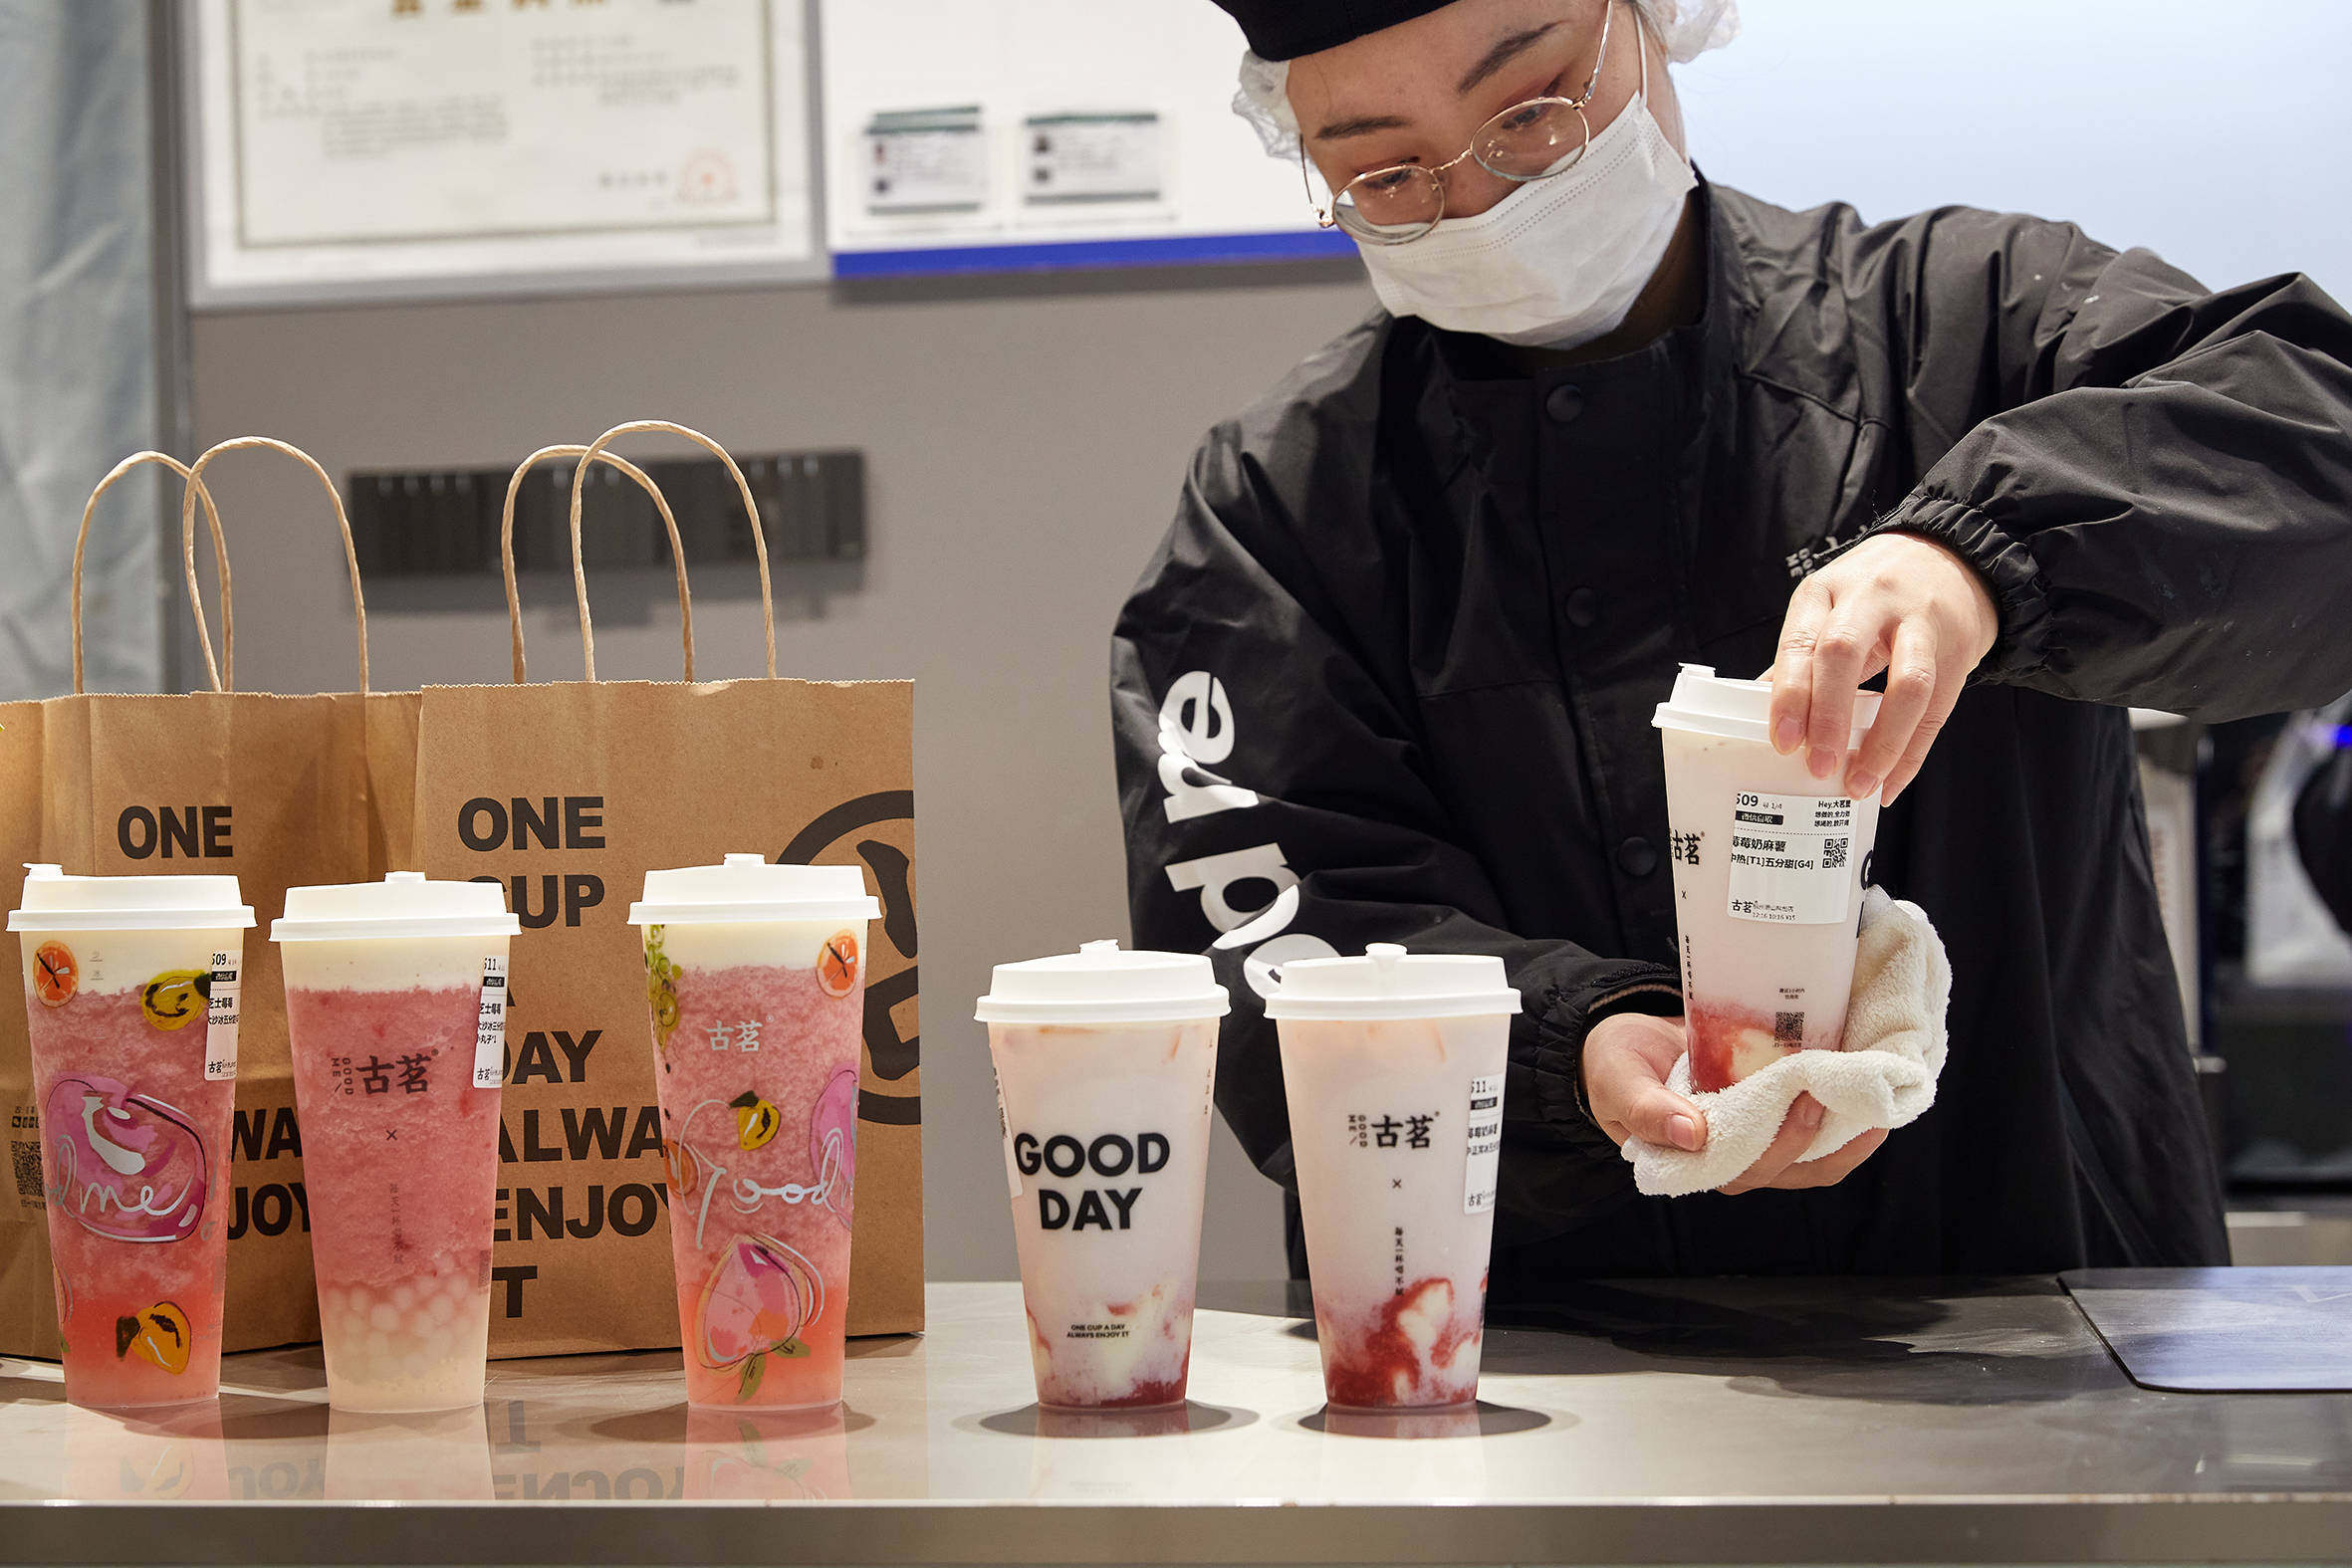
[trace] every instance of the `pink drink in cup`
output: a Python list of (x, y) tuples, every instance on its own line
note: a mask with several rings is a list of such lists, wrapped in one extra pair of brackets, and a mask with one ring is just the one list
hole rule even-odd
[[(1717, 1092), (1799, 1049), (1839, 1049), (1857, 949), (1863, 888), (1881, 802), (1843, 796), (1836, 782), (1812, 779), (1803, 753), (1779, 756), (1766, 737), (1771, 687), (1765, 682), (1718, 678), (1710, 668), (1684, 665), (1669, 701), (1655, 712), (1664, 748), (1671, 854), (1693, 1088)], [(1880, 695), (1866, 692), (1857, 700), (1849, 746), (1858, 745), (1879, 711)]]
[(702, 1407), (825, 1408), (841, 1397), (868, 922), (881, 914), (856, 867), (775, 865), (756, 854), (730, 854), (721, 865), (652, 871), (628, 919), (643, 930), (649, 1008), (670, 1192), (669, 1214), (689, 1404)]
[(281, 944), (330, 1403), (347, 1412), (411, 1413), (479, 1405), (485, 1380), (509, 940), (520, 929), (496, 883), (427, 881), (419, 872), (394, 872), (382, 882), (292, 889), (272, 935)]
[(10, 915), (9, 928), (20, 935), (66, 1392), (72, 1403), (99, 1408), (157, 1406), (209, 1399), (217, 1393), (221, 1345), (239, 974), (244, 933), (255, 921), (229, 876), (76, 877), (40, 864), (28, 867), (23, 908)]
[(1230, 1006), (1205, 957), (1128, 951), (1106, 942), (1085, 945), (1078, 954), (996, 967), (992, 995), (981, 1000), (977, 1015), (989, 1025), (1039, 1404), (1060, 1410), (1139, 1409), (1182, 1404), (1186, 1395), (1219, 1021)]
[(1285, 965), (1266, 1008), (1278, 1026), (1326, 1396), (1332, 1407), (1357, 1411), (1465, 1407), (1476, 1401), (1511, 1018), (1521, 1008), (1499, 957), (1407, 954), (1400, 946), (1374, 945), (1364, 957), (1303, 960)]

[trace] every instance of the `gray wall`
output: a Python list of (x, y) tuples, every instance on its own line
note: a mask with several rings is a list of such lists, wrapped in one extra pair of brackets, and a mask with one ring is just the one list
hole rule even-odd
[[(1105, 693), (1108, 631), (1117, 605), (1165, 527), (1194, 441), (1369, 306), (1368, 290), (1327, 273), (1267, 275), (1213, 286), (1033, 288), (1011, 285), (994, 297), (841, 299), (822, 289), (209, 316), (194, 324), (194, 417), (199, 445), (250, 432), (294, 441), (339, 475), (354, 468), (509, 465), (542, 444), (585, 441), (624, 418), (659, 415), (701, 428), (740, 452), (847, 445), (868, 453), (870, 558), (857, 588), (780, 577), (779, 668), (806, 677), (912, 677), (916, 682), (928, 1253), (933, 1278), (1012, 1277), (1015, 1267), (983, 1031), (968, 1016), (993, 965), (1127, 930)], [(352, 618), (337, 545), (314, 483), (277, 459), (241, 453), (210, 474), (230, 523), (239, 612), (239, 686), (288, 693), (353, 686)], [(505, 680), (508, 628), (485, 583), (421, 595), (413, 584), (380, 584), (369, 601), (377, 687)], [(1282, 1268), (1275, 1195), (1219, 1129), (1203, 1277), (1265, 1277)], [(676, 678), (679, 648), (666, 580), (649, 572), (599, 584), (597, 673), (608, 678)], [(704, 678), (759, 673), (759, 616), (740, 576), (706, 572), (713, 594), (697, 596), (698, 649)], [(534, 676), (576, 678), (580, 660), (567, 583), (526, 583)]]

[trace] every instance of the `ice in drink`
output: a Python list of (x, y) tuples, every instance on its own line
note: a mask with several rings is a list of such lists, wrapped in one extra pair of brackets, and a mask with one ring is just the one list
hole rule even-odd
[(238, 994), (244, 930), (255, 923), (230, 876), (81, 877), (41, 864), (28, 867), (23, 906), (8, 919), (20, 941), (64, 1380), (69, 1401), (102, 1409), (169, 1405), (212, 1398), (217, 1392), (221, 1343)]
[[(1663, 739), (1681, 969), (1693, 1088), (1719, 1091), (1799, 1049), (1840, 1049), (1856, 952), (1862, 899), (1879, 811), (1877, 796), (1854, 800), (1808, 773), (1804, 753), (1780, 757), (1766, 739), (1771, 687), (1765, 682), (1718, 678), (1711, 669), (1687, 665), (1653, 720)], [(1866, 692), (1857, 701), (1849, 752), (1874, 721), (1881, 698)]]
[(881, 914), (856, 867), (778, 865), (741, 853), (717, 865), (650, 872), (628, 919), (641, 927), (670, 1198), (669, 1211), (688, 1401), (699, 1407), (824, 1408), (840, 1400), (848, 1278), (867, 923)]
[(1034, 1370), (1041, 1406), (1062, 1410), (1139, 1409), (1182, 1404), (1186, 1394), (1219, 1020), (1230, 1006), (1205, 957), (1123, 951), (1104, 941), (1069, 955), (998, 967), (976, 1015), (989, 1024)]
[(345, 1412), (407, 1413), (456, 1409), (481, 1402), (486, 1364), (509, 941), (520, 928), (496, 883), (428, 881), (419, 873), (395, 872), (381, 882), (292, 889), (273, 933), (281, 948), (330, 1403)]
[(1277, 1020), (1326, 1397), (1330, 1406), (1357, 1411), (1462, 1407), (1476, 1401), (1500, 1145), (1510, 1018), (1521, 1007), (1499, 957), (1409, 954), (1394, 945), (1373, 945), (1364, 957), (1305, 960), (1285, 965), (1266, 1010)]

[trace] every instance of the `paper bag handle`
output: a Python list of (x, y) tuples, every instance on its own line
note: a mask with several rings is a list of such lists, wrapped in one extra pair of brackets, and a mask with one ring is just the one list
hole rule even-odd
[[(330, 475), (312, 456), (287, 442), (264, 436), (241, 436), (218, 442), (199, 456), (188, 472), (188, 484), (183, 494), (181, 524), (183, 559), (191, 579), (193, 572), (193, 522), (196, 494), (201, 489), (200, 474), (214, 458), (228, 452), (250, 449), (269, 449), (292, 457), (312, 472), (328, 495), (343, 540), (354, 605), (358, 655), (359, 690), (364, 693), (370, 689), (366, 615), (353, 537), (341, 495)], [(216, 678), (214, 690), (233, 690), (233, 678), (227, 685)]]
[[(740, 467), (719, 443), (701, 432), (670, 421), (651, 419), (625, 422), (606, 431), (586, 449), (581, 467), (575, 471), (571, 501), (570, 524), (575, 583), (584, 647), (585, 679), (595, 680), (593, 635), (582, 552), (583, 484), (588, 462), (603, 456), (604, 449), (614, 438), (631, 433), (662, 432), (677, 435), (704, 448), (722, 462), (734, 481), (748, 517), (756, 552), (766, 640), (766, 674), (773, 680), (777, 672), (775, 626), (769, 558), (764, 529), (757, 502)], [(694, 679), (690, 663), (686, 679)]]
[[(142, 463), (161, 464), (190, 482), (205, 511), (215, 555), (217, 582), (223, 617), (222, 659), (233, 681), (233, 621), (230, 565), (220, 519), (212, 498), (187, 465), (160, 451), (142, 450), (123, 459), (101, 480), (88, 499), (78, 533), (72, 566), (71, 630), (74, 691), (80, 695), (85, 689), (83, 598), (86, 548), (93, 516), (100, 499), (119, 480)], [(222, 666), (216, 663), (198, 586), (191, 539), (184, 558), (190, 605), (194, 612), (207, 669), (215, 691), (222, 689)]]
[[(587, 467), (588, 447), (568, 444), (544, 447), (528, 456), (511, 477), (503, 508), (501, 526), (502, 566), (510, 618), (513, 684), (526, 682), (526, 661), (513, 543), (514, 516), (519, 492), (530, 470), (543, 461), (568, 457), (582, 460), (581, 467)], [(639, 485), (652, 500), (666, 528), (675, 564), (683, 633), (685, 680), (695, 680), (695, 656), (690, 592), (680, 534), (672, 510), (658, 486), (641, 470), (615, 454), (599, 452), (593, 460), (607, 464)], [(579, 515), (576, 506), (573, 519), (577, 575)]]

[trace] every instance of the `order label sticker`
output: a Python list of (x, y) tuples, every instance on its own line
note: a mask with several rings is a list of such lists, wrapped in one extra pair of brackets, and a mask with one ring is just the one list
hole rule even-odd
[(240, 978), (239, 954), (215, 950), (210, 956), (204, 1076), (207, 1081), (234, 1080), (237, 1074)]
[(1501, 1140), (1504, 1076), (1497, 1074), (1471, 1079), (1467, 1124), (1468, 1154), (1466, 1165), (1465, 1214), (1474, 1215), (1492, 1212), (1496, 1204)]
[(1847, 920), (1855, 874), (1852, 864), (1855, 808), (1851, 798), (1766, 794), (1743, 791), (1735, 795), (1729, 854), (1729, 914), (1735, 918), (1778, 924), (1839, 924)]
[(509, 995), (507, 982), (508, 962), (504, 956), (486, 955), (483, 964), (483, 975), (472, 1082), (476, 1088), (498, 1088), (503, 1072), (505, 1033), (505, 1018)]
[(1011, 1196), (1018, 1200), (1023, 1194), (1023, 1185), (1013, 1149), (1013, 1143), (1001, 1077), (991, 1069), (995, 1084), (1000, 1121), (1001, 1141), (1003, 1145), (1007, 1179)]

